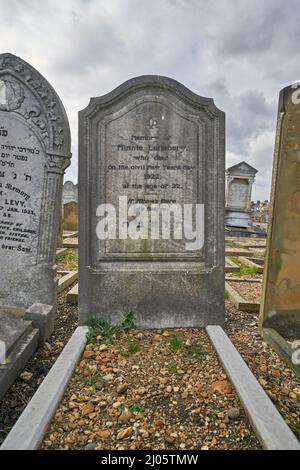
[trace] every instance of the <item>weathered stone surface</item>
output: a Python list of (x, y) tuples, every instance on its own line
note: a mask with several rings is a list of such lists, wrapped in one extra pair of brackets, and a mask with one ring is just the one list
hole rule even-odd
[(263, 300), (261, 306), (260, 314), (261, 326), (268, 328), (272, 328), (282, 335), (299, 339), (300, 335), (300, 113), (299, 88), (291, 86), (280, 91), (273, 171), (271, 202), (271, 215), (269, 223), (269, 228), (264, 276)]
[(23, 314), (17, 311), (15, 312), (11, 311), (0, 311), (0, 341), (5, 344), (5, 359), (4, 363), (0, 363), (0, 398), (4, 395), (16, 378), (36, 349), (38, 344), (39, 332), (38, 330), (33, 328), (31, 321), (27, 321), (22, 318)]
[(257, 170), (250, 165), (243, 161), (240, 163), (231, 167), (226, 170), (227, 181), (226, 188), (226, 225), (234, 227), (249, 228), (252, 224), (250, 216), (250, 208), (252, 187)]
[(223, 366), (228, 377), (235, 389), (248, 416), (254, 430), (264, 449), (269, 450), (300, 450), (300, 445), (298, 440), (286, 423), (270, 399), (256, 379), (226, 334), (223, 329), (217, 326), (208, 326), (206, 330)]
[(1, 54), (0, 59), (0, 255), (1, 260), (0, 281), (0, 306), (14, 306), (26, 308), (36, 302), (55, 305), (55, 293), (56, 281), (54, 262), (61, 200), (63, 172), (70, 162), (70, 135), (68, 121), (61, 101), (49, 83), (33, 68), (21, 59), (10, 54)]
[(2, 311), (4, 312), (0, 312), (0, 340), (4, 342), (6, 346), (6, 353), (9, 354), (11, 350), (20, 337), (29, 329), (30, 329), (31, 323), (24, 320), (20, 314), (10, 312), (6, 312)]
[(63, 209), (64, 214), (63, 225), (63, 230), (70, 231), (77, 231), (78, 229), (78, 206), (77, 202), (73, 201), (64, 204)]
[(34, 328), (38, 329), (40, 334), (39, 335), (39, 344), (43, 345), (51, 335), (53, 331), (54, 327), (55, 319), (55, 312), (53, 306), (39, 303), (35, 303), (26, 310), (25, 318), (31, 321)]
[[(145, 76), (130, 80), (105, 96), (91, 99), (89, 106), (79, 113), (80, 126), (79, 139), (79, 185), (80, 237), (79, 306), (81, 324), (93, 315), (117, 323), (129, 309), (135, 313), (135, 322), (142, 327), (202, 326), (209, 323), (223, 323), (224, 319), (224, 113), (215, 107), (213, 100), (196, 95), (174, 80), (157, 76)], [(146, 205), (149, 211), (151, 204), (171, 203), (176, 204), (204, 204), (205, 210), (204, 231), (204, 245), (193, 251), (187, 251), (185, 239), (150, 239), (147, 232), (145, 238), (135, 239), (115, 239), (99, 240), (96, 235), (96, 228), (100, 219), (96, 215), (97, 207), (104, 202), (118, 208), (119, 196), (127, 197), (129, 205), (139, 203)], [(145, 228), (142, 221), (141, 230)]]
[(72, 181), (66, 181), (63, 186), (63, 194), (62, 198), (63, 200), (63, 204), (65, 204), (72, 201), (78, 202), (78, 185), (73, 183)]

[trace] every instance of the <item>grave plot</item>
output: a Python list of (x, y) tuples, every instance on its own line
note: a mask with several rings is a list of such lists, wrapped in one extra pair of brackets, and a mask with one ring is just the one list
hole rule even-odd
[(226, 284), (228, 285), (229, 284), (244, 300), (250, 304), (259, 304), (261, 295), (261, 282), (248, 282), (244, 280), (238, 280), (240, 279), (236, 280), (231, 280)]
[(238, 272), (230, 272), (226, 274), (225, 281), (225, 298), (229, 299), (239, 310), (250, 312), (258, 312), (259, 310), (261, 291), (262, 276), (260, 272), (263, 270), (262, 266), (252, 262), (252, 260), (244, 257), (231, 257), (230, 260), (239, 267)]
[(57, 269), (61, 271), (68, 271), (77, 270), (78, 266), (78, 253), (77, 249), (73, 248), (71, 249), (66, 249), (63, 253), (58, 255), (56, 259)]
[(204, 331), (198, 330), (144, 331), (134, 330), (117, 332), (117, 328), (105, 328), (91, 329), (89, 336), (90, 340), (42, 444), (42, 449), (212, 449), (254, 449), (261, 448), (259, 444), (234, 390), (230, 384)]
[(255, 247), (257, 248), (249, 248), (249, 251), (252, 253), (251, 258), (254, 257), (261, 258), (259, 259), (264, 259), (266, 254), (266, 250), (265, 248), (261, 248)]
[(71, 305), (66, 302), (66, 291), (58, 294), (57, 303), (57, 315), (54, 330), (52, 334), (43, 347), (39, 347), (29, 360), (25, 367), (6, 393), (0, 400), (0, 444), (1, 444), (21, 414), (39, 386), (57, 359), (62, 350), (74, 331), (78, 324), (78, 313), (77, 308)]
[(78, 271), (63, 271), (58, 273), (59, 278), (58, 283), (58, 287), (57, 289), (58, 293), (59, 293), (71, 286), (78, 278)]
[[(138, 330), (134, 328), (133, 316), (129, 314), (121, 324), (111, 327), (105, 321), (91, 320), (88, 332), (86, 327), (78, 327), (65, 349), (3, 444), (2, 449), (40, 448), (47, 449), (166, 449), (256, 449), (262, 446), (267, 449), (300, 449), (300, 445), (270, 399), (277, 403), (272, 381), (267, 387), (267, 380), (255, 379), (221, 327), (207, 327), (208, 334), (217, 348), (219, 360), (205, 331), (200, 329)], [(280, 402), (279, 410), (297, 435), (297, 413), (291, 403), (297, 405), (300, 389), (290, 372), (276, 367), (270, 358), (272, 377), (282, 379), (282, 375), (289, 375), (288, 387), (280, 393), (280, 399), (285, 400), (283, 413)], [(248, 347), (247, 335), (254, 339), (253, 329), (257, 324), (257, 318), (235, 311), (231, 304), (227, 303), (228, 331), (237, 346), (242, 337)], [(250, 350), (260, 364), (265, 364), (265, 348), (257, 347)], [(241, 402), (230, 382), (235, 383)], [(72, 370), (78, 360), (78, 365), (72, 377)], [(246, 416), (245, 409), (250, 417), (252, 427)], [(284, 399), (288, 389), (290, 398)], [(85, 336), (88, 343), (84, 349)], [(259, 383), (265, 386), (266, 394)], [(240, 370), (234, 370), (238, 363)]]
[[(235, 278), (236, 277), (243, 277), (244, 280), (253, 280), (262, 281), (262, 275), (258, 272), (258, 268), (261, 268), (261, 265), (257, 265), (249, 261), (253, 260), (243, 257), (234, 256), (234, 257), (225, 258), (234, 266), (238, 266), (238, 270), (231, 270), (233, 271), (228, 270), (226, 276)], [(245, 260), (246, 262), (248, 264), (245, 264)]]
[(282, 359), (272, 347), (265, 342), (260, 333), (258, 316), (255, 314), (251, 315), (236, 308), (232, 302), (226, 301), (226, 331), (229, 337), (247, 364), (252, 372), (272, 401), (286, 422), (300, 441), (300, 380), (291, 367), (286, 365)]
[(263, 265), (264, 267), (263, 259), (262, 261), (261, 259), (262, 263), (257, 263), (257, 262), (252, 260), (252, 258), (240, 257), (239, 258), (240, 262), (247, 266), (251, 268), (254, 268), (258, 274), (262, 274), (263, 272)]
[(77, 248), (78, 246), (78, 238), (76, 237), (71, 237), (69, 238), (65, 238), (63, 242), (63, 247), (68, 248)]
[(65, 252), (57, 256), (58, 272), (58, 279), (57, 314), (53, 333), (47, 341), (44, 346), (38, 348), (26, 365), (18, 377), (0, 401), (0, 444), (1, 444), (15, 423), (56, 360), (78, 325), (78, 309), (67, 302), (67, 294), (66, 289), (74, 284), (78, 276), (78, 255), (76, 249), (66, 249)]

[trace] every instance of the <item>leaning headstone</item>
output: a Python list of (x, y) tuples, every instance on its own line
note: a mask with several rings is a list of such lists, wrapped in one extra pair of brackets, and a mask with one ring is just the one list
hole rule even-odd
[(32, 67), (21, 59), (10, 54), (1, 54), (0, 60), (0, 246), (1, 269), (0, 274), (0, 308), (10, 306), (26, 309), (36, 302), (56, 306), (56, 275), (54, 262), (61, 205), (63, 175), (70, 162), (70, 134), (68, 120), (60, 99), (49, 83)]
[(81, 323), (94, 316), (116, 323), (129, 311), (134, 312), (136, 325), (148, 328), (224, 324), (224, 144), (224, 113), (216, 108), (212, 99), (200, 97), (172, 79), (156, 76), (145, 76), (132, 79), (105, 96), (91, 99), (89, 106), (79, 113), (79, 189), (80, 241), (79, 306)]
[(70, 231), (77, 231), (78, 229), (78, 206), (77, 202), (73, 201), (64, 204), (63, 209), (63, 230)]
[(252, 187), (257, 170), (244, 161), (231, 167), (226, 170), (226, 226), (242, 229), (251, 229), (252, 224), (251, 215), (251, 197)]
[(264, 274), (263, 295), (260, 313), (261, 326), (275, 331), (284, 337), (300, 339), (300, 88), (296, 86), (289, 86), (280, 91), (273, 171), (271, 203), (271, 210), (269, 222), (266, 262)]

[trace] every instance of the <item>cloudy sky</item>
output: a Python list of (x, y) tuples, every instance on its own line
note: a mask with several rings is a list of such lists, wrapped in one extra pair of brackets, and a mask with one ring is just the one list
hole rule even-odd
[(299, 0), (170, 0), (0, 0), (1, 11), (0, 20), (1, 49), (19, 56), (39, 70), (56, 89), (65, 106), (71, 124), (73, 161), (71, 167), (67, 170), (66, 179), (77, 180), (77, 111), (86, 107), (91, 96), (98, 96), (107, 93), (127, 79), (144, 74), (158, 74), (174, 78), (198, 94), (214, 98), (217, 106), (226, 112), (227, 140), (227, 167), (244, 160), (259, 170), (251, 199), (264, 199), (269, 197), (278, 96), (281, 88), (300, 78), (299, 46), (300, 36), (299, 19), (300, 9)]

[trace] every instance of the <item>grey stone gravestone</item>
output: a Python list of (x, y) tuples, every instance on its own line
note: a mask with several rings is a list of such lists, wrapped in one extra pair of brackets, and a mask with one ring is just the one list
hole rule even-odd
[(70, 134), (68, 120), (60, 99), (49, 83), (32, 67), (21, 59), (10, 54), (1, 54), (0, 59), (0, 233), (0, 307), (11, 306), (27, 308), (36, 302), (51, 305), (56, 304), (56, 275), (54, 261), (61, 204), (63, 175), (70, 162)]
[[(225, 114), (216, 108), (212, 99), (200, 97), (172, 79), (158, 76), (143, 76), (128, 81), (107, 95), (91, 99), (89, 106), (79, 113), (79, 234), (80, 238), (79, 306), (81, 323), (94, 316), (117, 323), (128, 311), (133, 311), (137, 325), (148, 328), (186, 326), (203, 326), (209, 324), (224, 324), (224, 136)], [(187, 242), (187, 235), (180, 237), (182, 226), (181, 214), (186, 215), (184, 204), (204, 209), (204, 218), (197, 227), (195, 238), (204, 239), (194, 250)], [(169, 238), (163, 231), (167, 225), (166, 218), (159, 228), (148, 227), (158, 212), (163, 220), (171, 204), (174, 211), (174, 224)], [(105, 216), (102, 204), (108, 205), (107, 238), (103, 237), (101, 229)], [(133, 218), (138, 203), (142, 206), (139, 217)]]
[(226, 225), (239, 228), (250, 229), (252, 225), (250, 205), (251, 205), (251, 197), (252, 187), (257, 170), (250, 165), (243, 161), (227, 169), (226, 174), (227, 179), (226, 186)]
[(73, 201), (78, 202), (78, 185), (73, 183), (72, 181), (66, 181), (63, 186), (63, 204), (65, 204)]
[(78, 229), (78, 203), (74, 201), (71, 201), (63, 205), (63, 230), (68, 231), (77, 231)]
[(281, 90), (279, 100), (272, 183), (271, 210), (269, 225), (262, 299), (260, 314), (261, 327), (272, 329), (287, 338), (300, 339), (300, 87), (289, 86)]

